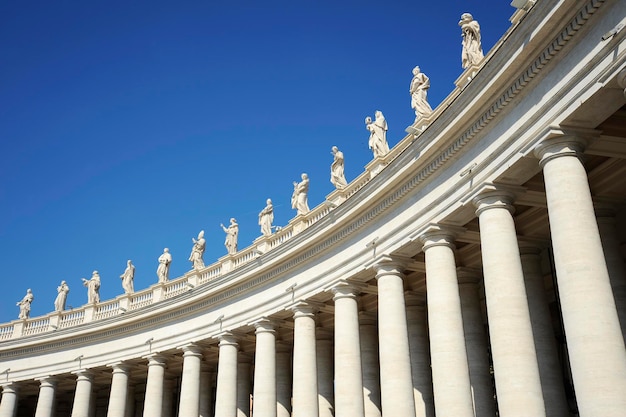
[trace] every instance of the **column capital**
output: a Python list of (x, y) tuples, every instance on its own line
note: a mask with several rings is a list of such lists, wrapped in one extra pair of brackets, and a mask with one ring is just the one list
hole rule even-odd
[(177, 349), (184, 351), (183, 356), (184, 357), (193, 356), (198, 357), (202, 357), (203, 355), (203, 351), (204, 349), (196, 344), (192, 343), (190, 343), (177, 347)]
[(152, 353), (143, 357), (143, 358), (148, 360), (148, 366), (165, 366), (166, 364), (166, 358), (164, 355), (156, 353)]
[(293, 312), (294, 318), (305, 317), (315, 317), (315, 313), (319, 311), (320, 307), (319, 303), (309, 302), (311, 301), (305, 301), (301, 300), (288, 307), (288, 310), (291, 310)]
[(424, 251), (431, 247), (438, 246), (446, 246), (454, 249), (454, 242), (458, 236), (466, 231), (466, 228), (435, 224), (429, 224), (414, 235), (424, 244), (422, 250)]
[(231, 345), (237, 347), (238, 345), (238, 337), (233, 334), (234, 333), (228, 332), (222, 332), (215, 336), (219, 341), (219, 347), (224, 346)]
[(264, 333), (275, 333), (276, 322), (267, 318), (268, 317), (263, 317), (251, 323), (255, 328), (255, 334)]
[(77, 381), (83, 380), (92, 381), (93, 381), (94, 375), (92, 371), (87, 369), (79, 369), (81, 370), (72, 371), (71, 373), (77, 377)]
[(351, 298), (356, 299), (356, 297), (361, 291), (360, 285), (342, 280), (342, 281), (337, 282), (326, 290), (332, 291), (334, 295), (333, 300), (335, 301), (342, 298)]
[(526, 239), (518, 239), (518, 243), (520, 255), (534, 255), (539, 256), (542, 252), (544, 248), (542, 244), (538, 242), (531, 241)]
[(478, 188), (470, 197), (476, 209), (476, 215), (479, 216), (483, 212), (490, 209), (505, 209), (512, 213), (514, 212), (513, 201), (514, 203), (516, 195), (526, 192), (523, 187), (512, 186), (487, 183)]
[(53, 376), (49, 375), (41, 377), (35, 378), (35, 380), (40, 382), (40, 386), (43, 387), (56, 387), (57, 383), (57, 379)]
[(122, 361), (118, 361), (110, 364), (108, 364), (105, 366), (112, 368), (112, 372), (113, 374), (118, 373), (127, 373), (131, 370), (131, 366), (128, 364)]
[(12, 393), (17, 394), (19, 390), (19, 386), (18, 385), (15, 381), (6, 381), (0, 385), (2, 388), (2, 393)]
[(404, 276), (404, 272), (407, 266), (413, 261), (411, 258), (394, 255), (382, 255), (365, 265), (365, 269), (373, 268), (376, 274), (376, 279), (386, 275), (391, 275)]
[(542, 139), (538, 143), (533, 150), (534, 155), (540, 159), (540, 166), (542, 167), (549, 161), (555, 158), (566, 156), (572, 156), (579, 157), (586, 147), (589, 140), (598, 136), (601, 132), (594, 129), (590, 129), (571, 127), (560, 127), (554, 126), (549, 129)]
[(456, 267), (457, 278), (459, 285), (466, 284), (471, 284), (478, 285), (482, 279), (482, 275), (479, 269), (464, 267)]

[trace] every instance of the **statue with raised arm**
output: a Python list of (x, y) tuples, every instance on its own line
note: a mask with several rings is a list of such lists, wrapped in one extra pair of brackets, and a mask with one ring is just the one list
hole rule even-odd
[(484, 57), (481, 42), (480, 26), (477, 21), (475, 21), (470, 13), (463, 13), (459, 22), (459, 26), (461, 27), (463, 40), (462, 43), (462, 68), (465, 69), (473, 65), (478, 65)]
[(386, 138), (386, 133), (388, 129), (387, 123), (383, 114), (381, 111), (377, 110), (375, 114), (375, 118), (374, 122), (368, 115), (365, 120), (366, 127), (370, 134), (368, 145), (373, 152), (374, 158), (383, 157), (390, 151)]
[(271, 199), (267, 199), (266, 203), (266, 207), (259, 213), (258, 218), (258, 223), (261, 227), (261, 232), (263, 236), (270, 236), (272, 233), (272, 225), (274, 218), (273, 207)]
[(21, 301), (17, 302), (16, 305), (20, 308), (18, 319), (25, 320), (29, 318), (31, 309), (31, 305), (34, 299), (34, 295), (32, 293), (31, 289), (27, 289), (26, 294)]
[(415, 112), (416, 119), (427, 117), (432, 113), (432, 109), (427, 100), (427, 92), (430, 86), (430, 82), (428, 77), (420, 71), (420, 67), (416, 66), (412, 72), (414, 76), (410, 84), (411, 106)]
[(228, 254), (231, 255), (237, 253), (238, 235), (239, 228), (235, 218), (230, 218), (230, 224), (227, 228), (222, 224), (220, 224), (223, 230), (226, 234), (224, 245), (226, 246)]
[(192, 238), (193, 243), (194, 243), (189, 259), (192, 263), (195, 270), (199, 269), (204, 268), (203, 256), (205, 249), (206, 245), (206, 241), (204, 238), (204, 232), (205, 231), (201, 230), (198, 235), (197, 239)]
[(294, 189), (291, 200), (292, 208), (297, 210), (297, 215), (305, 214), (310, 211), (308, 204), (308, 197), (309, 181), (307, 173), (302, 173), (301, 176), (302, 181), (298, 183), (294, 181), (293, 183)]
[(331, 153), (334, 157), (333, 163), (331, 165), (331, 172), (330, 181), (337, 189), (341, 190), (347, 186), (347, 182), (344, 173), (344, 156), (342, 152), (336, 147), (338, 146), (333, 146)]
[(82, 278), (83, 284), (87, 288), (88, 292), (88, 304), (94, 304), (100, 302), (100, 298), (99, 291), (101, 283), (100, 277), (97, 271), (93, 271), (91, 279), (89, 280)]
[(158, 260), (159, 264), (156, 272), (158, 277), (158, 283), (163, 283), (168, 281), (169, 271), (170, 265), (172, 261), (172, 257), (170, 253), (168, 248), (164, 248), (163, 254), (159, 256)]
[(64, 279), (57, 288), (58, 293), (56, 298), (54, 302), (55, 311), (60, 312), (65, 310), (67, 295), (70, 291), (69, 287)]
[(134, 291), (134, 281), (135, 267), (129, 259), (127, 262), (127, 266), (124, 272), (120, 277), (122, 281), (122, 286), (126, 294), (132, 294)]

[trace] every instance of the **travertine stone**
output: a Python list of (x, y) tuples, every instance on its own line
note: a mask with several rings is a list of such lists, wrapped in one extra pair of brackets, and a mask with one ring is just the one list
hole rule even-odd
[(266, 318), (262, 318), (254, 323), (256, 336), (256, 341), (254, 375), (254, 390), (253, 394), (254, 402), (254, 417), (276, 417), (277, 413), (276, 370), (276, 348), (275, 323)]
[(31, 305), (34, 299), (31, 288), (28, 288), (26, 294), (21, 300), (15, 304), (19, 307), (19, 312), (18, 319), (23, 320), (28, 319), (30, 315)]
[(259, 213), (258, 218), (258, 223), (261, 227), (261, 234), (264, 236), (270, 236), (272, 233), (272, 225), (274, 218), (273, 207), (271, 199), (266, 199), (266, 207)]
[(419, 238), (424, 243), (423, 250), (425, 255), (427, 300), (434, 400), (436, 410), (438, 414), (470, 417), (474, 415), (464, 334), (453, 244), (456, 231), (438, 226), (430, 226)]
[(161, 283), (167, 282), (169, 277), (169, 271), (170, 265), (172, 261), (172, 257), (170, 253), (168, 248), (164, 248), (163, 254), (158, 258), (159, 265), (157, 269), (158, 282)]
[(622, 416), (626, 407), (626, 351), (617, 313), (592, 202), (587, 175), (579, 156), (585, 143), (581, 137), (595, 132), (570, 132), (565, 129), (555, 131), (536, 148), (543, 172), (559, 294), (571, 368), (581, 417), (594, 416), (613, 417)]
[(300, 302), (290, 307), (294, 314), (294, 336), (293, 359), (293, 415), (296, 417), (317, 417), (319, 414), (316, 351), (315, 318), (316, 308), (312, 305), (304, 302)]
[(545, 291), (543, 276), (541, 268), (541, 248), (529, 242), (520, 241), (520, 251), (533, 333), (547, 417), (568, 417), (569, 413), (563, 380), (552, 323), (548, 302)]
[(307, 173), (301, 173), (301, 182), (293, 182), (294, 189), (292, 194), (291, 203), (293, 209), (297, 210), (297, 215), (302, 215), (308, 213), (310, 210), (308, 205), (308, 201), (309, 179)]
[(92, 405), (92, 393), (93, 375), (91, 371), (87, 370), (80, 370), (71, 373), (77, 376), (76, 385), (72, 410), (71, 417), (83, 417), (91, 415)]
[(276, 376), (277, 396), (277, 417), (291, 417), (292, 385), (291, 371), (292, 367), (291, 357), (292, 357), (290, 349), (285, 344), (278, 344), (277, 347), (276, 362), (277, 372)]
[(430, 87), (430, 81), (428, 77), (420, 71), (420, 66), (415, 66), (412, 72), (414, 76), (411, 82), (409, 91), (411, 95), (411, 106), (415, 113), (415, 120), (428, 117), (432, 113), (432, 109), (427, 100), (427, 92)]
[(251, 385), (251, 373), (252, 361), (250, 355), (239, 351), (238, 357), (237, 370), (237, 410), (236, 417), (251, 417), (251, 411), (250, 400), (252, 392)]
[(237, 354), (238, 346), (236, 337), (230, 333), (224, 332), (219, 335), (219, 351), (218, 370), (216, 392), (215, 415), (226, 417), (235, 417), (237, 413)]
[(215, 373), (207, 369), (202, 369), (200, 376), (200, 396), (199, 413), (199, 417), (212, 417), (213, 413), (213, 389), (215, 385)]
[(40, 383), (40, 387), (35, 414), (35, 417), (51, 417), (53, 416), (55, 401), (55, 392), (57, 383), (55, 379), (50, 376), (39, 379)]
[(333, 363), (333, 346), (332, 335), (323, 332), (319, 330), (315, 333), (317, 338), (316, 343), (317, 369), (319, 417), (334, 417), (334, 386)]
[(368, 144), (369, 148), (372, 150), (374, 158), (381, 158), (388, 154), (390, 150), (386, 137), (388, 126), (385, 117), (381, 111), (377, 110), (375, 113), (375, 120), (373, 121), (368, 115), (365, 120), (366, 128), (370, 133)]
[(83, 285), (87, 288), (88, 304), (94, 304), (100, 302), (100, 298), (99, 291), (101, 284), (101, 280), (98, 271), (93, 271), (92, 276), (89, 280), (82, 278)]
[(224, 244), (227, 249), (228, 254), (236, 254), (238, 247), (238, 237), (239, 227), (235, 218), (231, 218), (230, 223), (228, 227), (226, 227), (222, 224), (220, 224), (221, 227), (226, 234), (225, 240)]
[(474, 201), (479, 219), (481, 249), (487, 310), (498, 406), (500, 414), (505, 417), (545, 416), (545, 411), (526, 293), (515, 227), (512, 215), (513, 194), (505, 190), (497, 189), (481, 190)]
[(166, 363), (166, 358), (159, 354), (151, 354), (146, 357), (148, 360), (148, 371), (144, 404), (143, 417), (161, 417), (163, 409), (164, 378)]
[(57, 296), (54, 303), (55, 311), (60, 312), (64, 310), (66, 305), (67, 295), (70, 291), (69, 287), (65, 281), (61, 281), (60, 285), (57, 288)]
[(197, 239), (192, 238), (193, 246), (188, 260), (192, 263), (193, 269), (197, 270), (203, 268), (204, 268), (203, 254), (204, 254), (206, 246), (206, 241), (204, 237), (204, 230), (201, 230), (198, 235)]
[(124, 290), (125, 294), (132, 294), (134, 291), (134, 283), (135, 267), (132, 263), (131, 260), (127, 260), (127, 266), (124, 272), (120, 277), (122, 281), (122, 286)]
[(330, 181), (336, 188), (336, 189), (340, 190), (346, 187), (347, 183), (344, 172), (344, 157), (343, 153), (336, 146), (332, 146), (331, 153), (334, 157), (330, 172)]
[(112, 369), (112, 379), (109, 397), (109, 400), (107, 412), (107, 417), (125, 417), (127, 405), (129, 374), (130, 368), (128, 365), (121, 363), (117, 363), (110, 365)]
[(179, 407), (178, 417), (198, 417), (199, 413), (200, 393), (200, 378), (202, 355), (202, 349), (198, 346), (193, 344), (189, 344), (182, 347), (183, 352), (183, 368), (181, 380)]
[(359, 291), (356, 287), (346, 282), (342, 282), (331, 288), (334, 294), (333, 299), (335, 303), (335, 350), (334, 360), (335, 366), (335, 416), (340, 417), (364, 417), (364, 408), (362, 374), (360, 348), (358, 311), (356, 297)]
[(378, 323), (382, 414), (403, 417), (415, 416), (415, 410), (410, 361), (408, 335), (404, 295), (403, 272), (404, 266), (403, 261), (385, 256), (375, 262), (374, 266), (378, 288)]
[(474, 407), (475, 417), (491, 417), (495, 415), (495, 405), (493, 383), (490, 371), (489, 348), (487, 335), (484, 324), (479, 291), (479, 283), (481, 279), (480, 271), (467, 268), (457, 268), (457, 273), (465, 339)]
[(459, 22), (459, 26), (461, 27), (463, 40), (462, 43), (462, 67), (465, 69), (469, 67), (477, 65), (482, 61), (484, 57), (481, 42), (481, 38), (480, 27), (477, 21), (475, 21), (470, 13), (463, 13)]
[(416, 417), (434, 417), (434, 405), (430, 356), (428, 333), (428, 326), (426, 318), (426, 311), (424, 297), (415, 297), (411, 295), (407, 300), (407, 327), (409, 339), (409, 345), (411, 360), (411, 367), (414, 399), (416, 410)]
[(14, 417), (17, 411), (18, 393), (18, 387), (16, 383), (12, 382), (2, 384), (2, 397), (0, 403), (0, 417)]
[(162, 417), (174, 417), (174, 390), (176, 386), (174, 378), (165, 378), (163, 382), (163, 387), (162, 410)]
[(376, 314), (369, 312), (361, 311), (359, 314), (362, 364), (364, 399), (364, 407), (365, 417), (381, 417), (381, 405), (380, 380), (378, 346), (378, 334), (376, 324)]

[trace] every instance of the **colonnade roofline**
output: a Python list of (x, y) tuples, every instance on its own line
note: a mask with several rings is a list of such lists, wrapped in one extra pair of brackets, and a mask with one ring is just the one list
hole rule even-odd
[[(529, 133), (546, 129), (542, 121), (518, 135), (501, 139), (501, 126), (517, 117), (516, 110), (508, 104), (519, 95), (518, 106), (523, 107), (530, 98), (521, 94), (526, 88), (551, 80), (530, 78), (515, 91), (511, 90), (542, 57), (535, 51), (551, 48), (541, 40), (558, 38), (558, 34), (569, 30), (569, 24), (546, 23), (537, 34), (527, 32), (551, 6), (538, 3), (529, 15), (505, 34), (507, 49), (500, 43), (491, 51), (468, 83), (455, 89), (435, 111), (437, 115), (426, 128), (403, 138), (385, 158), (375, 160), (344, 190), (331, 192), (326, 199), (335, 205), (323, 203), (307, 214), (297, 216), (282, 230), (270, 236), (257, 239), (252, 246), (221, 258), (216, 263), (168, 282), (154, 285), (145, 290), (75, 309), (0, 325), (0, 360), (10, 363), (38, 352), (52, 354), (64, 350), (79, 354), (86, 346), (97, 344), (111, 350), (97, 358), (85, 356), (82, 366), (112, 363), (127, 357), (139, 357), (189, 343), (188, 335), (175, 334), (176, 323), (185, 320), (196, 339), (216, 339), (218, 335), (280, 312), (295, 300), (308, 300), (341, 280), (363, 285), (374, 276), (373, 266), (384, 256), (411, 258), (422, 249), (416, 247), (419, 235), (432, 224), (464, 225), (476, 191), (498, 180), (501, 159), (517, 161), (528, 156), (519, 151), (530, 142)], [(584, 12), (561, 9), (558, 21), (570, 21)], [(33, 376), (34, 370), (11, 372), (11, 379)], [(117, 337), (124, 337), (127, 348), (122, 352), (113, 345)], [(49, 374), (76, 367), (58, 363), (50, 370)], [(508, 179), (521, 193), (523, 180)], [(561, 96), (563, 109), (572, 98)], [(613, 62), (601, 64), (611, 68), (623, 64)], [(600, 7), (601, 2), (589, 1), (588, 5)], [(543, 71), (554, 70), (547, 61)], [(474, 163), (470, 173), (462, 173)], [(574, 94), (582, 95), (584, 86)], [(148, 346), (147, 337), (155, 339)]]

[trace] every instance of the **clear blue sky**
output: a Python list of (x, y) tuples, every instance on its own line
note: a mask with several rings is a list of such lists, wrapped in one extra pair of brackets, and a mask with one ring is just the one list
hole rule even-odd
[(388, 121), (390, 146), (401, 140), (414, 117), (408, 92), (412, 69), (416, 64), (432, 79), (428, 99), (434, 109), (454, 88), (454, 81), (461, 73), (461, 33), (458, 24), (462, 12), (470, 12), (481, 25), (486, 54), (510, 26), (511, 1), (460, 0), (376, 2), (368, 1), (61, 1), (4, 1), (0, 6), (0, 141), (2, 160), (0, 167), (0, 277), (4, 289), (0, 294), (0, 323), (16, 319), (19, 309), (15, 305), (31, 287), (35, 297), (30, 317), (52, 312), (57, 285), (65, 279), (71, 288), (67, 304), (78, 308), (88, 300), (80, 279), (98, 269), (102, 280), (101, 296), (104, 301), (122, 293), (120, 276), (129, 258), (136, 265), (135, 290), (141, 290), (156, 282), (157, 258), (167, 246), (173, 255), (170, 279), (188, 272), (191, 238), (204, 228), (208, 245), (204, 257), (207, 266), (226, 254), (220, 225), (235, 216), (240, 226), (239, 248), (248, 247), (260, 233), (256, 217), (269, 197), (275, 202), (275, 225), (285, 225), (296, 213), (289, 207), (293, 181), (306, 171), (310, 178), (309, 206), (316, 207), (333, 188), (329, 181), (330, 149), (335, 144), (345, 153), (347, 181), (357, 177), (372, 157), (363, 120), (380, 108)]

